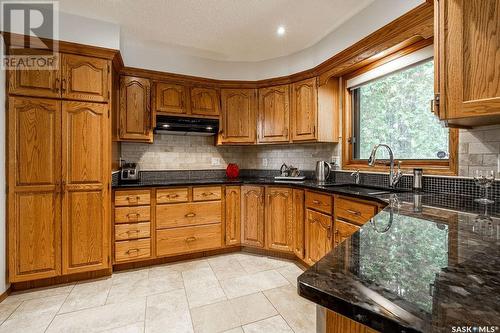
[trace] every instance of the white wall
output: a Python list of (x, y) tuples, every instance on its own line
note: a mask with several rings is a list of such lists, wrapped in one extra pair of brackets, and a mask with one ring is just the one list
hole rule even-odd
[[(3, 293), (8, 287), (7, 282), (6, 269), (6, 172), (5, 168), (6, 164), (6, 142), (5, 119), (6, 121), (5, 98), (6, 94), (5, 87), (5, 77), (6, 73), (5, 70), (0, 70), (0, 293)], [(3, 47), (3, 38), (0, 37), (2, 45)]]

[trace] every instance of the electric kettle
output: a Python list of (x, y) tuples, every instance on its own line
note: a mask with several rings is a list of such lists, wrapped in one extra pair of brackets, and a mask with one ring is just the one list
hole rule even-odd
[(330, 174), (332, 169), (333, 169), (331, 164), (325, 161), (317, 161), (316, 166), (316, 172), (315, 170), (316, 180), (320, 183), (322, 183), (326, 182), (329, 177)]

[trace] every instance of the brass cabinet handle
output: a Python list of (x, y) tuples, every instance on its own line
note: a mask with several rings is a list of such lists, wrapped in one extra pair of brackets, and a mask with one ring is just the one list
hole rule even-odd
[(62, 79), (62, 86), (61, 90), (62, 88), (62, 93), (65, 93), (66, 91), (66, 79)]
[(133, 218), (134, 219), (138, 219), (140, 215), (139, 213), (129, 213), (125, 216), (129, 219)]
[(313, 202), (312, 200), (313, 204), (320, 205), (321, 203), (321, 202), (317, 200), (313, 200)]
[(128, 250), (127, 249), (126, 254), (130, 254), (135, 252), (139, 252), (140, 250), (137, 248), (133, 248)]
[(135, 201), (136, 204), (140, 199), (140, 196), (136, 196), (134, 197), (127, 197), (126, 200), (130, 202)]
[(332, 229), (330, 225), (327, 229), (327, 238), (330, 239), (331, 239), (332, 234), (331, 229)]
[(59, 93), (60, 87), (60, 79), (58, 78), (55, 79), (54, 87), (54, 91), (55, 93)]
[(197, 215), (194, 213), (189, 213), (184, 216), (186, 217), (194, 217)]
[(172, 199), (175, 198), (179, 197), (179, 195), (177, 194), (168, 194), (167, 197)]
[(137, 229), (134, 230), (129, 230), (125, 233), (129, 234), (134, 233), (138, 233), (141, 231)]
[(313, 125), (313, 129), (312, 133), (313, 131), (313, 136), (315, 136), (316, 132), (316, 125)]
[(191, 242), (196, 241), (196, 237), (189, 237), (184, 240), (187, 242)]
[(347, 212), (353, 215), (360, 216), (361, 216), (361, 212), (353, 210), (347, 209)]
[(206, 196), (204, 197), (209, 196), (215, 195), (215, 193), (211, 192), (206, 193), (208, 192), (204, 192), (203, 191), (202, 196)]

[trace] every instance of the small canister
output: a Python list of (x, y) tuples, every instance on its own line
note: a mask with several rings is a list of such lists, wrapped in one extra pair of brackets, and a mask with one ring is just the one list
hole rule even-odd
[(414, 170), (413, 168), (413, 190), (417, 191), (421, 191), (423, 188), (423, 169), (419, 168), (415, 168)]

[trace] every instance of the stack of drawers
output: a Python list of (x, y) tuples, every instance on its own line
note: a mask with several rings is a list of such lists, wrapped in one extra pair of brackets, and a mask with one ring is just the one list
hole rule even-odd
[(160, 189), (156, 190), (156, 255), (160, 257), (220, 248), (222, 244), (222, 188), (218, 186), (208, 186), (204, 187), (191, 187)]
[(306, 217), (305, 224), (305, 261), (309, 264), (314, 264), (332, 249), (332, 230), (333, 226), (332, 219), (333, 201), (331, 195), (308, 191), (306, 191), (305, 196)]
[(130, 191), (116, 191), (114, 203), (115, 209), (114, 225), (115, 237), (115, 262), (121, 262), (132, 261), (138, 259), (146, 259), (151, 257), (151, 190), (132, 190)]

